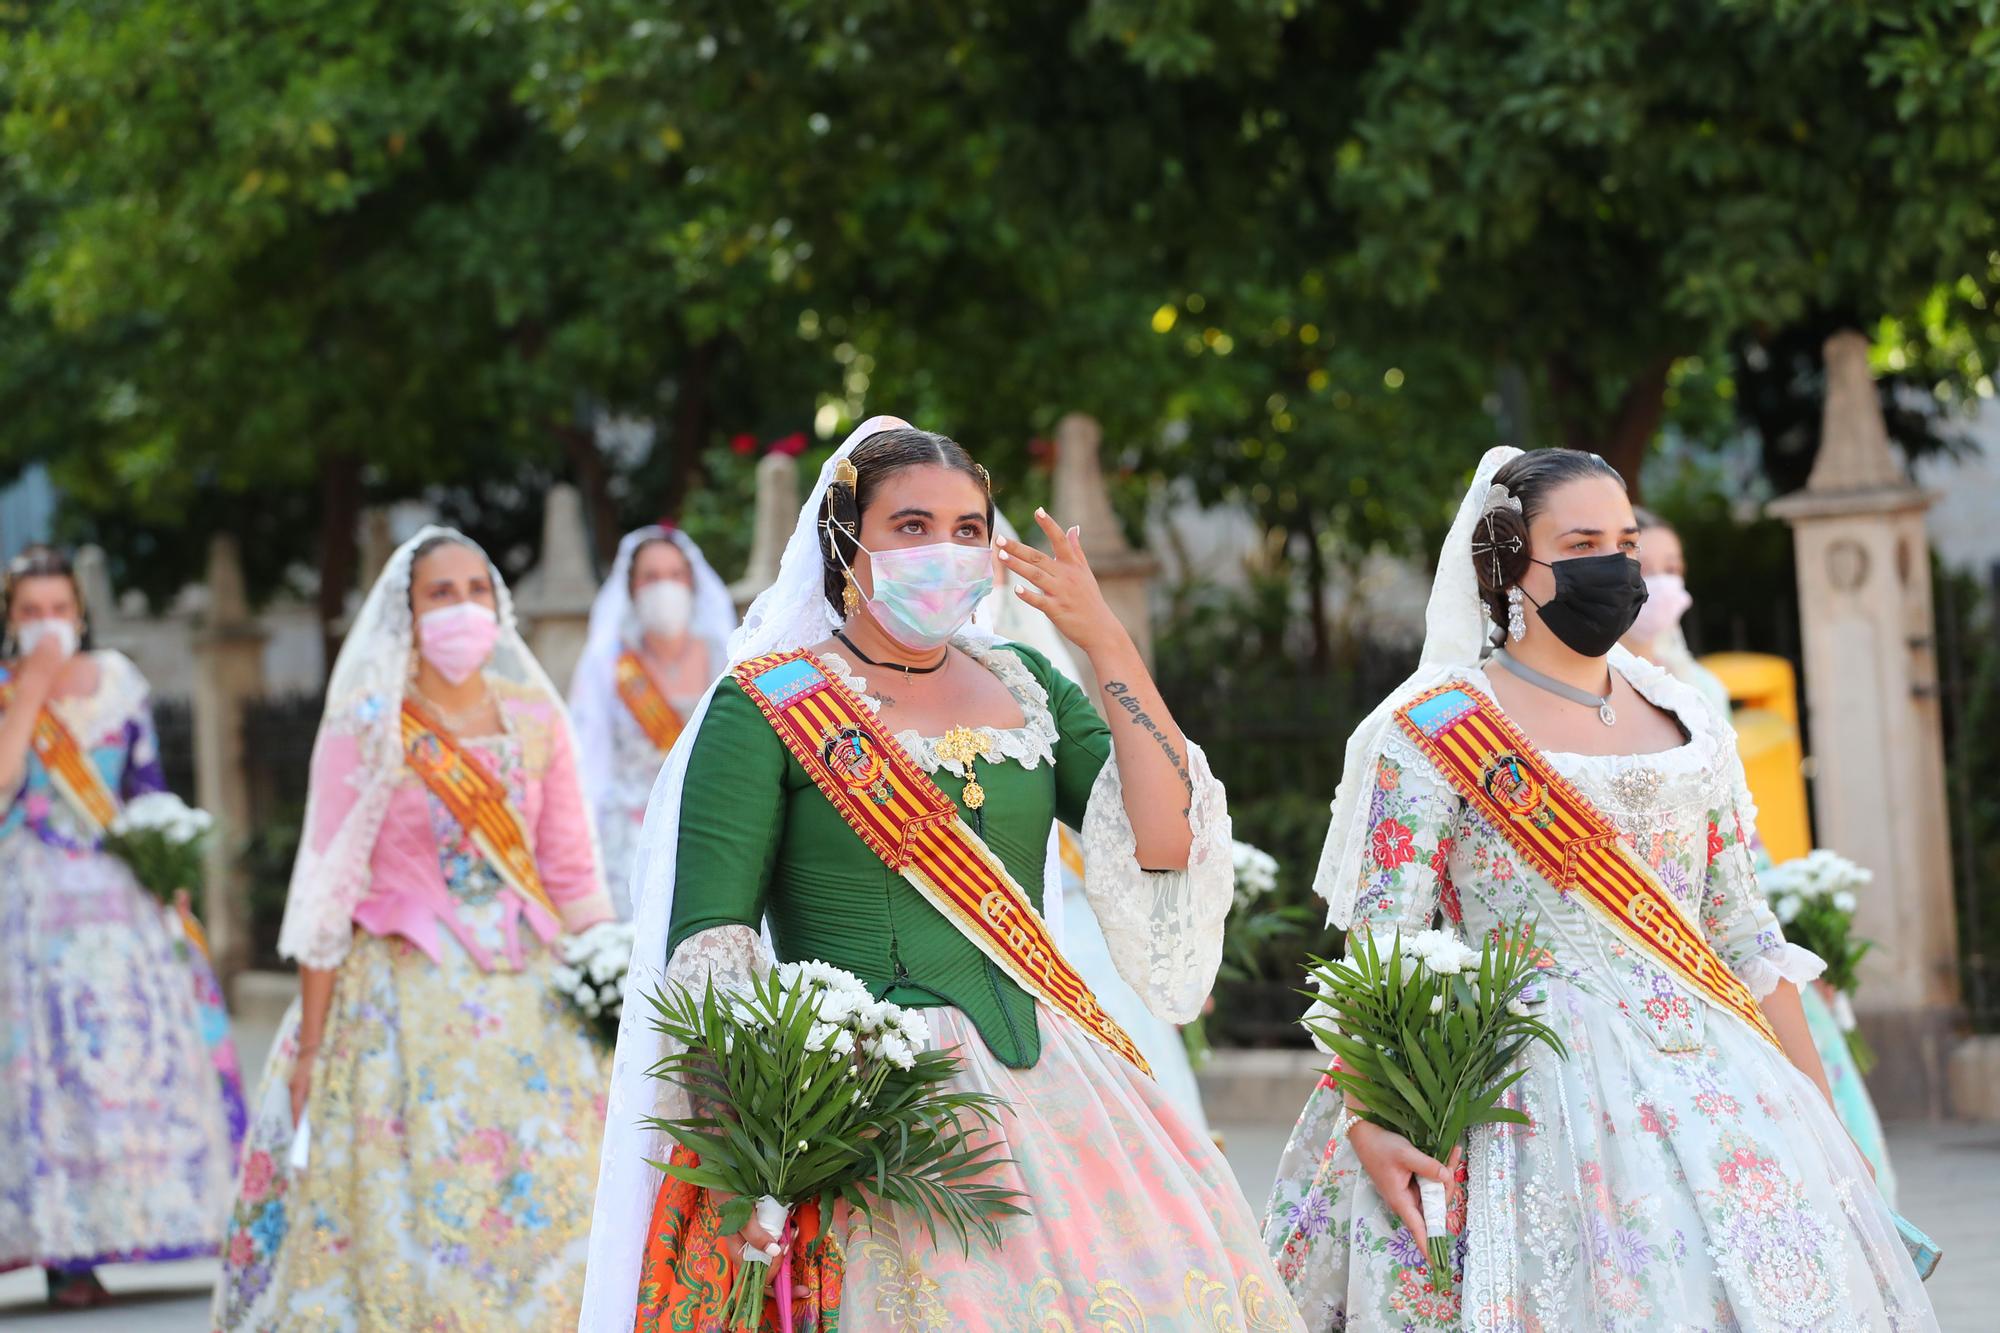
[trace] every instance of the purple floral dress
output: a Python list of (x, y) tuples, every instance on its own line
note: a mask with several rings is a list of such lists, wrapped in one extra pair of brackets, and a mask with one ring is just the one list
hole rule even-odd
[[(244, 1113), (239, 1078), (215, 979), (172, 911), (154, 900), (59, 793), (31, 749), (23, 783), (0, 818), (0, 1143), (0, 1270), (30, 1264), (77, 1272), (105, 1262), (180, 1259), (214, 1252), (221, 1238)], [(164, 787), (144, 679), (124, 656), (98, 651), (99, 685), (91, 695), (55, 701), (55, 712), (121, 801)]]
[[(1567, 1060), (1536, 1044), (1509, 1099), (1532, 1123), (1479, 1128), (1469, 1137), (1464, 1198), (1453, 1220), (1459, 1281), (1449, 1296), (1430, 1292), (1420, 1251), (1374, 1189), (1346, 1139), (1330, 1139), (1341, 1098), (1325, 1083), (1311, 1095), (1281, 1165), (1265, 1236), (1310, 1329), (1559, 1333), (1585, 1329), (1781, 1333), (1937, 1328), (1934, 1315), (1863, 1160), (1820, 1091), (1766, 1040), (1677, 981), (1578, 900), (1551, 887), (1397, 732), (1384, 742), (1376, 766), (1368, 853), (1359, 867), (1355, 930), (1421, 930), (1439, 918), (1475, 946), (1495, 927), (1532, 918), (1556, 962), (1534, 1002), (1568, 1047)], [(1728, 725), (1692, 692), (1656, 671), (1638, 671), (1632, 684), (1683, 720), (1689, 743), (1665, 753), (1635, 756), (1545, 756), (1604, 813), (1754, 994), (1817, 974), (1818, 959), (1786, 943), (1755, 882), (1750, 843), (1754, 817)], [(1491, 694), (1482, 675), (1468, 672), (1465, 683)]]

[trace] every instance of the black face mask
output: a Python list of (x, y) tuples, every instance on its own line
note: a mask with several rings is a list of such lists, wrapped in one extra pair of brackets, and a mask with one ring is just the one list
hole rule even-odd
[(1553, 570), (1556, 592), (1548, 602), (1536, 605), (1542, 621), (1561, 642), (1582, 656), (1594, 658), (1605, 656), (1631, 628), (1648, 595), (1638, 561), (1620, 552), (1601, 556), (1579, 557), (1553, 562), (1535, 561)]

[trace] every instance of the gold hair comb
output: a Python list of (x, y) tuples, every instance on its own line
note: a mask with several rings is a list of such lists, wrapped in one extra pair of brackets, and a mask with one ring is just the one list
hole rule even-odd
[(858, 482), (858, 472), (850, 457), (843, 457), (835, 461), (832, 480), (833, 484), (845, 485), (852, 489), (856, 487)]

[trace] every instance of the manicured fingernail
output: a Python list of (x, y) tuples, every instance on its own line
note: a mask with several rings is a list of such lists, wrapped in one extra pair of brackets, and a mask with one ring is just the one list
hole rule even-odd
[(1004, 548), (1008, 543), (1008, 539), (1003, 535), (997, 535), (994, 540), (994, 545), (998, 548)]
[(1037, 516), (1047, 517), (1047, 510), (1039, 505), (1036, 510)]

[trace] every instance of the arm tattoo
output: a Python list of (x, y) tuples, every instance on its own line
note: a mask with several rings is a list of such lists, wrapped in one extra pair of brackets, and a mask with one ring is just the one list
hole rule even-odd
[(1145, 731), (1165, 754), (1182, 783), (1191, 805), (1182, 812), (1184, 816), (1189, 815), (1194, 792), (1192, 778), (1184, 758), (1168, 737), (1144, 710), (1138, 698), (1123, 681), (1110, 681), (1102, 687), (1117, 706), (1128, 714), (1132, 723)]

